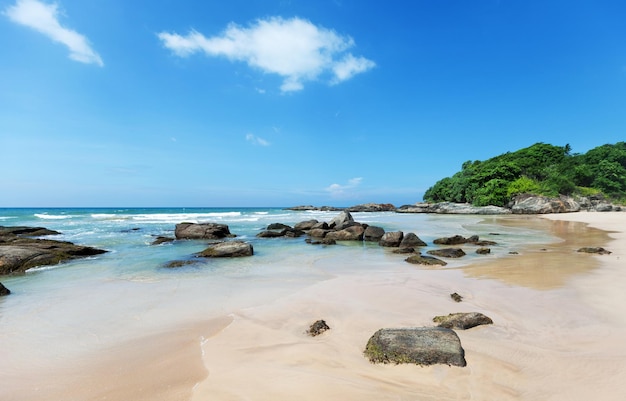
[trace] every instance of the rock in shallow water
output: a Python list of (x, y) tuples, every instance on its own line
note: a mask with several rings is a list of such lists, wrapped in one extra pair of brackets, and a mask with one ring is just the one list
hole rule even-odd
[(460, 340), (454, 330), (438, 327), (417, 327), (415, 328), (390, 328), (378, 330), (368, 341), (364, 354), (372, 363), (393, 363), (397, 364), (404, 363), (423, 365), (444, 364), (464, 367), (466, 362)]
[(199, 256), (204, 257), (238, 257), (253, 256), (253, 248), (251, 244), (241, 241), (229, 241), (225, 242), (218, 243), (211, 245), (199, 254)]

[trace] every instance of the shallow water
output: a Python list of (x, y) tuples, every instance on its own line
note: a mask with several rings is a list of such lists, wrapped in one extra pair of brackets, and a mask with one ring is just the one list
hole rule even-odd
[[(122, 342), (202, 319), (210, 319), (230, 314), (249, 307), (268, 303), (338, 275), (359, 276), (369, 272), (396, 271), (420, 268), (403, 262), (405, 256), (393, 254), (375, 244), (347, 243), (327, 247), (305, 244), (304, 237), (293, 239), (258, 239), (255, 235), (270, 223), (279, 222), (291, 225), (306, 220), (330, 221), (339, 212), (296, 212), (277, 209), (0, 209), (0, 225), (42, 226), (63, 233), (52, 238), (105, 249), (110, 252), (100, 256), (32, 270), (23, 275), (0, 277), (0, 281), (13, 293), (0, 299), (0, 354), (3, 360), (0, 376), (5, 380), (15, 380), (40, 369), (44, 371)], [(435, 238), (456, 235), (475, 235), (498, 242), (489, 256), (479, 256), (470, 251), (464, 259), (450, 261), (446, 269), (453, 269), (476, 261), (506, 256), (510, 251), (536, 244), (544, 244), (559, 241), (555, 235), (533, 226), (503, 225), (498, 218), (470, 216), (413, 215), (389, 213), (352, 213), (356, 221), (384, 227), (386, 231), (414, 232), (430, 245)], [(163, 268), (168, 261), (191, 258), (206, 247), (206, 241), (181, 241), (155, 246), (149, 245), (157, 235), (173, 236), (175, 225), (183, 221), (224, 223), (241, 239), (253, 243), (255, 255), (249, 258), (209, 260), (174, 269)]]

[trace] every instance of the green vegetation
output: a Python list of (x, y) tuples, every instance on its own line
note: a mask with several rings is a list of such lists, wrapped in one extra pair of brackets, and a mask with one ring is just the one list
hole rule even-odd
[(541, 143), (513, 152), (509, 152), (484, 161), (468, 161), (462, 164), (462, 169), (451, 177), (443, 178), (425, 192), (424, 199), (430, 202), (439, 202), (443, 201), (469, 203), (479, 206), (491, 205), (504, 206), (517, 194), (530, 194), (552, 196), (577, 194), (583, 196), (597, 195), (601, 194), (615, 201), (624, 201), (626, 197), (626, 142), (619, 142), (613, 145), (609, 144), (597, 147), (584, 154), (572, 154), (570, 145), (566, 145), (562, 147)]

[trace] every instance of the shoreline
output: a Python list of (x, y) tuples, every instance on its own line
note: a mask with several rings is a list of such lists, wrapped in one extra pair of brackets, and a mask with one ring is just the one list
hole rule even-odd
[[(339, 274), (251, 307), (236, 309), (224, 315), (201, 316), (183, 325), (156, 334), (129, 340), (65, 366), (48, 377), (33, 369), (34, 378), (7, 377), (0, 398), (25, 401), (66, 399), (89, 400), (242, 400), (344, 399), (381, 400), (448, 400), (493, 399), (524, 400), (621, 399), (626, 387), (626, 348), (621, 343), (626, 331), (626, 318), (619, 308), (626, 299), (621, 293), (626, 283), (626, 272), (618, 266), (626, 247), (626, 213), (576, 213), (559, 215), (492, 217), (506, 224), (535, 224), (553, 227), (565, 240), (521, 250), (520, 255), (499, 257), (452, 268), (416, 268), (398, 258), (364, 274)], [(451, 312), (481, 312), (492, 318), (495, 324), (457, 332), (465, 350), (468, 367), (396, 365), (372, 365), (362, 354), (368, 338), (381, 327), (433, 326), (432, 317)], [(332, 329), (314, 339), (304, 334), (310, 324), (319, 319), (324, 319)], [(586, 246), (603, 246), (614, 253), (600, 256), (575, 253), (580, 241)], [(517, 270), (539, 265), (526, 283), (510, 279), (510, 266)], [(320, 258), (313, 267), (332, 272), (333, 258)], [(465, 299), (456, 304), (448, 294), (458, 291)], [(549, 277), (549, 286), (536, 285)], [(35, 383), (28, 389), (19, 386), (27, 383)], [(529, 264), (512, 265), (512, 261)]]

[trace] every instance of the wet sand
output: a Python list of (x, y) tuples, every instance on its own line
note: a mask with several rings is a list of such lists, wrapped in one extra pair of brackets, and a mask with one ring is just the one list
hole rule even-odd
[[(235, 310), (227, 316), (204, 316), (189, 325), (125, 343), (86, 359), (62, 364), (48, 376), (34, 368), (32, 378), (9, 378), (0, 388), (0, 399), (7, 400), (284, 400), (354, 399), (368, 400), (622, 400), (626, 394), (626, 315), (625, 306), (626, 270), (622, 267), (626, 243), (626, 213), (580, 213), (539, 217), (498, 219), (499, 224), (526, 224), (550, 230), (564, 239), (556, 243), (516, 250), (519, 254), (496, 259), (487, 257), (484, 262), (460, 268), (420, 268), (406, 263), (397, 255), (391, 256), (389, 265), (362, 275), (339, 275), (254, 307)], [(457, 332), (466, 353), (467, 367), (397, 365), (373, 365), (362, 355), (369, 336), (381, 327), (432, 326), (433, 316), (470, 311), (482, 312), (492, 318), (495, 324)], [(315, 320), (324, 318), (332, 329), (314, 339), (304, 333)], [(580, 246), (603, 246), (614, 253), (597, 256), (575, 252)], [(452, 291), (463, 295), (463, 302), (457, 303), (450, 298)], [(321, 259), (319, 268), (328, 268), (333, 260)]]

